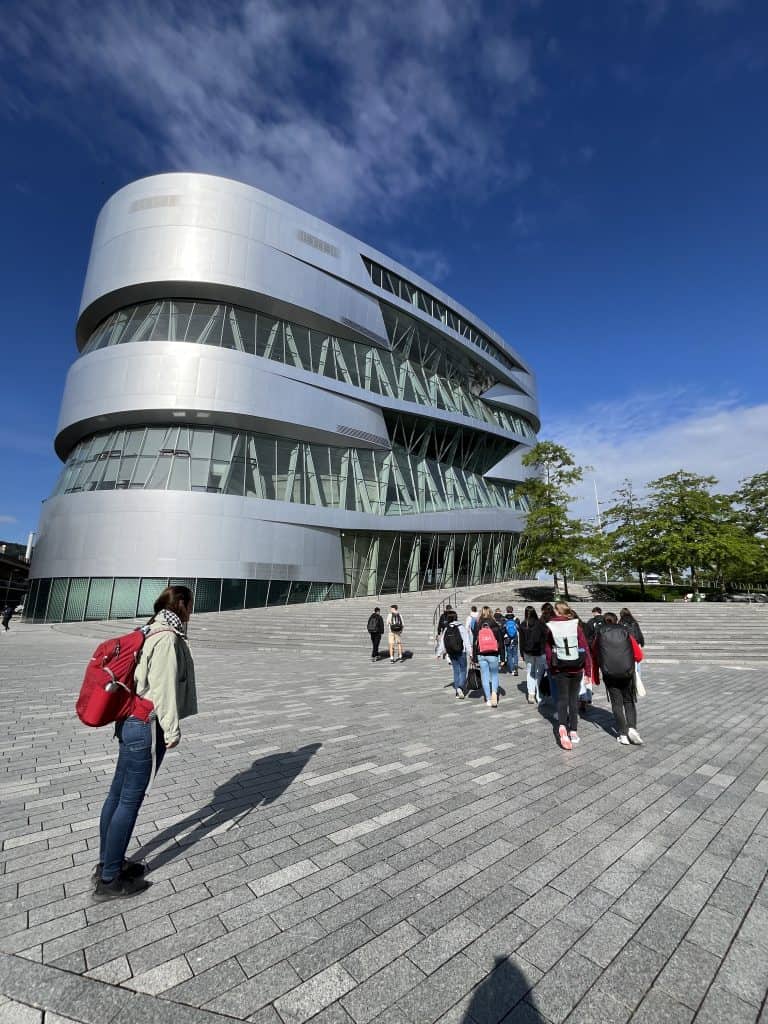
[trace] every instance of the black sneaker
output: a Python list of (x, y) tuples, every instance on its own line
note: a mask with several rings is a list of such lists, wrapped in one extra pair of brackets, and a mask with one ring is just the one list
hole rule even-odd
[[(142, 877), (146, 872), (146, 865), (143, 863), (125, 859), (121, 871), (121, 875), (126, 878), (133, 879)], [(98, 882), (101, 876), (102, 863), (100, 862), (95, 865), (91, 876), (94, 883)]]
[(134, 896), (149, 888), (149, 882), (142, 877), (130, 878), (121, 875), (109, 882), (105, 882), (99, 879), (94, 890), (94, 899), (98, 901), (105, 901)]

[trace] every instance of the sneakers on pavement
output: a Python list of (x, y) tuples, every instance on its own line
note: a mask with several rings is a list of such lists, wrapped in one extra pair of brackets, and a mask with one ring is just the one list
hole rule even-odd
[(537, 702), (536, 701), (533, 695), (529, 693), (527, 696), (527, 703), (530, 704), (534, 704)]
[(498, 698), (497, 693), (493, 693), (491, 697), (491, 702), (490, 702), (492, 707), (497, 707), (498, 705)]
[[(132, 879), (140, 878), (145, 874), (147, 869), (144, 863), (124, 859), (121, 871), (121, 876), (125, 878)], [(91, 878), (93, 882), (97, 883), (101, 876), (102, 863), (98, 862), (94, 867)]]
[(636, 729), (632, 728), (628, 728), (628, 738), (631, 743), (637, 745), (643, 745), (643, 741)]
[(630, 745), (630, 741), (627, 735), (620, 735), (617, 739), (618, 743), (624, 745)]
[(560, 744), (563, 749), (570, 750), (572, 749), (572, 743), (565, 726), (561, 725), (559, 728), (559, 736)]
[(573, 731), (570, 734), (570, 738), (572, 745), (576, 745), (580, 743), (580, 738), (577, 732)]
[(144, 877), (128, 878), (123, 875), (119, 876), (108, 883), (98, 879), (94, 892), (94, 899), (98, 901), (106, 901), (134, 896), (148, 889), (150, 884)]

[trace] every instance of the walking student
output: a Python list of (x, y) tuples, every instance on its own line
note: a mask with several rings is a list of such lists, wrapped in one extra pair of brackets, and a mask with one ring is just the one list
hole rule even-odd
[[(625, 607), (619, 612), (619, 623), (625, 627), (641, 649), (645, 647), (645, 638), (638, 622), (629, 609)], [(635, 667), (635, 671), (637, 679), (642, 682), (641, 661), (638, 660)]]
[(9, 631), (9, 624), (15, 612), (15, 606), (9, 603), (2, 609), (2, 611), (0, 620), (5, 632)]
[(95, 899), (102, 901), (135, 895), (148, 887), (143, 864), (124, 859), (141, 805), (152, 778), (161, 765), (166, 750), (177, 747), (181, 739), (180, 720), (197, 713), (194, 665), (185, 637), (186, 626), (192, 610), (193, 594), (186, 586), (170, 586), (165, 589), (154, 603), (154, 613), (146, 628), (147, 633), (134, 676), (137, 698), (132, 715), (116, 724), (119, 751), (115, 774), (100, 816), (100, 857), (95, 873)]
[(642, 745), (643, 741), (637, 730), (637, 716), (634, 683), (635, 664), (641, 660), (643, 655), (638, 643), (625, 627), (619, 623), (615, 613), (607, 612), (604, 617), (604, 624), (597, 637), (598, 652), (603, 679), (609, 694), (618, 732), (618, 742), (623, 745)]
[(508, 672), (518, 676), (519, 654), (519, 630), (520, 624), (514, 614), (513, 606), (507, 605), (502, 627), (505, 632), (505, 659)]
[[(592, 610), (591, 618), (585, 624), (584, 629), (588, 644), (592, 661), (592, 666), (590, 678), (590, 704), (592, 696), (592, 690), (594, 686), (599, 685), (600, 681), (599, 668), (599, 660), (596, 647), (598, 634), (604, 623), (604, 618), (600, 606), (595, 606)], [(580, 693), (580, 699), (583, 699), (583, 693)]]
[(547, 636), (545, 644), (545, 652), (551, 679), (557, 690), (557, 699), (560, 745), (568, 751), (580, 742), (578, 731), (578, 718), (579, 696), (584, 671), (591, 672), (591, 659), (585, 634), (577, 615), (567, 602), (559, 601), (554, 604), (554, 615), (547, 621)]
[(470, 635), (473, 634), (476, 623), (477, 622), (478, 612), (477, 606), (472, 605), (469, 613), (465, 621), (465, 627)]
[(499, 668), (504, 650), (504, 634), (489, 606), (483, 606), (473, 631), (473, 659), (478, 663), (481, 674), (481, 681), (486, 705), (494, 708), (498, 706)]
[(404, 625), (402, 617), (398, 610), (398, 606), (394, 603), (390, 608), (386, 621), (388, 632), (388, 641), (390, 661), (393, 665), (397, 660), (402, 661), (403, 654), (402, 639), (402, 634)]
[(544, 647), (546, 636), (546, 628), (539, 618), (534, 607), (529, 605), (525, 608), (524, 619), (520, 627), (520, 648), (527, 670), (527, 704), (538, 704), (542, 702), (540, 691), (541, 682), (546, 670), (546, 659), (544, 651)]
[(453, 684), (456, 699), (464, 699), (467, 677), (468, 655), (472, 650), (472, 639), (465, 626), (458, 622), (458, 617), (456, 612), (452, 610), (448, 614), (447, 621), (439, 639), (436, 655), (439, 658), (445, 655), (451, 663), (453, 674)]
[(376, 663), (379, 658), (379, 647), (382, 636), (384, 632), (384, 621), (381, 615), (379, 607), (375, 607), (373, 612), (369, 617), (367, 624), (367, 630), (371, 639), (372, 649), (371, 660)]

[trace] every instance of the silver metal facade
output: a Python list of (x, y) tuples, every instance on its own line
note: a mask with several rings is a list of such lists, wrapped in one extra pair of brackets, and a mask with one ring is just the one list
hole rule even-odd
[[(499, 460), (482, 473), (490, 481), (513, 484), (526, 476), (521, 461), (539, 426), (535, 380), (523, 358), (469, 311), (406, 268), (328, 224), (256, 188), (217, 177), (185, 173), (153, 176), (128, 185), (107, 201), (97, 221), (77, 325), (78, 347), (84, 350), (67, 375), (55, 446), (63, 461), (87, 438), (120, 428), (160, 425), (233, 429), (309, 443), (382, 452), (390, 449), (393, 417), (427, 420), (503, 446)], [(417, 534), (519, 533), (525, 522), (521, 508), (447, 508), (400, 516), (251, 496), (120, 485), (57, 495), (45, 501), (31, 568), (33, 579), (137, 577), (271, 579), (345, 583), (342, 535), (346, 532)], [(88, 350), (88, 341), (108, 317), (125, 308), (161, 300), (227, 304), (357, 345), (370, 365), (373, 349), (385, 354), (393, 349), (392, 318), (415, 325), (463, 365), (472, 365), (486, 385), (479, 396), (489, 415), (482, 419), (392, 393), (376, 393), (363, 379), (317, 373), (298, 363), (206, 343), (187, 343), (162, 337)], [(373, 282), (369, 262), (409, 283), (409, 299)], [(423, 293), (443, 320), (424, 310)]]

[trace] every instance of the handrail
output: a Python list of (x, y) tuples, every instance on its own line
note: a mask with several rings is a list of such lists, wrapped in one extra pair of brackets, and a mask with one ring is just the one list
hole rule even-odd
[(436, 640), (437, 636), (437, 624), (442, 613), (447, 605), (452, 602), (454, 603), (454, 608), (458, 601), (458, 592), (455, 588), (450, 594), (439, 602), (435, 608), (433, 614), (433, 635)]

